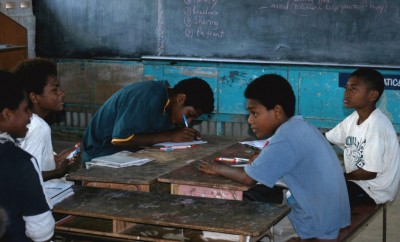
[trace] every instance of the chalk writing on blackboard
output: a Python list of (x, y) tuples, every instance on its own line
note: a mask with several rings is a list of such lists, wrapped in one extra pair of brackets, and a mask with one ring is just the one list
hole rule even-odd
[(158, 55), (162, 55), (164, 51), (164, 36), (165, 30), (164, 21), (164, 17), (163, 0), (158, 0), (158, 16), (157, 39), (157, 51)]
[(217, 10), (218, 0), (184, 0), (184, 4), (183, 9), (184, 14), (185, 36), (189, 38), (211, 39), (212, 38), (216, 39), (224, 37), (224, 31), (220, 23), (219, 16), (220, 18), (220, 12)]
[(295, 14), (306, 16), (313, 14), (313, 12), (320, 11), (343, 14), (357, 11), (360, 12), (368, 10), (374, 11), (380, 14), (384, 13), (387, 9), (387, 4), (386, 0), (375, 1), (363, 0), (342, 1), (338, 0), (266, 0), (266, 4), (262, 8), (269, 9), (273, 9), (286, 10), (291, 12)]

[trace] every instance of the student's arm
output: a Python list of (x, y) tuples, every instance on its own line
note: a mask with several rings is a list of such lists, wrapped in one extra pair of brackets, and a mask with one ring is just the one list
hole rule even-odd
[(23, 218), (25, 222), (26, 235), (31, 239), (36, 242), (37, 241), (50, 241), (53, 236), (55, 224), (55, 221), (52, 215), (51, 211), (46, 211), (44, 213), (32, 216), (23, 216)]
[(199, 167), (199, 170), (206, 173), (216, 175), (220, 175), (228, 178), (234, 181), (247, 185), (255, 185), (257, 182), (249, 176), (245, 172), (243, 167), (233, 167), (229, 165), (219, 163), (211, 162), (206, 161), (202, 160)]
[(112, 144), (116, 146), (127, 146), (132, 147), (149, 146), (157, 143), (166, 142), (189, 142), (200, 136), (199, 132), (192, 128), (184, 127), (186, 128), (182, 128), (164, 132), (157, 133), (143, 134), (135, 134), (131, 140), (125, 141), (118, 141), (112, 140)]
[(70, 153), (76, 150), (80, 145), (80, 143), (78, 143), (78, 144), (63, 151), (56, 155), (54, 155), (54, 159), (56, 167), (54, 170), (48, 171), (42, 171), (43, 180), (46, 181), (52, 179), (60, 178), (65, 176), (68, 173), (69, 169), (75, 162), (79, 157), (80, 156), (80, 152), (79, 151), (76, 155), (69, 159), (66, 159)]
[(68, 160), (65, 160), (60, 163), (56, 164), (56, 169), (48, 171), (42, 171), (42, 176), (44, 181), (63, 177), (68, 173), (70, 165)]
[(376, 172), (371, 172), (361, 169), (363, 168), (359, 168), (356, 170), (345, 174), (345, 179), (348, 180), (370, 180), (376, 178), (377, 174)]

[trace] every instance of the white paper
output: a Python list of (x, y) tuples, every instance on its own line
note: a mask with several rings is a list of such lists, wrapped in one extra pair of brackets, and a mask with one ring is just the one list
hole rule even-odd
[(203, 231), (203, 238), (207, 239), (207, 238), (215, 240), (222, 240), (235, 241), (239, 241), (240, 237), (239, 235), (230, 234), (215, 232), (207, 231)]
[(254, 148), (261, 149), (263, 148), (265, 144), (268, 140), (269, 139), (264, 139), (266, 140), (260, 140), (244, 141), (238, 143), (240, 143)]
[(208, 142), (204, 140), (193, 140), (195, 141), (187, 142), (166, 142), (154, 144), (153, 146), (172, 147), (175, 146), (182, 146), (197, 145), (204, 144)]
[(86, 162), (86, 168), (90, 168), (92, 166), (104, 166), (114, 168), (118, 168), (132, 166), (139, 166), (153, 160), (153, 159), (149, 158), (139, 157), (132, 156), (133, 153), (128, 151), (122, 151), (111, 155), (103, 156), (95, 158), (93, 158), (90, 162)]

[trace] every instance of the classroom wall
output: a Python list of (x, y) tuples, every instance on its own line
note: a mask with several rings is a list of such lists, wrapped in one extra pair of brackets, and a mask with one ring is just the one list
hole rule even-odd
[[(143, 61), (117, 60), (95, 60), (57, 59), (60, 80), (66, 95), (66, 122), (60, 124), (54, 128), (59, 133), (82, 133), (92, 115), (103, 102), (117, 90), (133, 82), (152, 80), (168, 80), (172, 86), (180, 80), (196, 76), (202, 78), (208, 82), (214, 91), (215, 99), (215, 110), (211, 117), (202, 116), (203, 123), (195, 126), (204, 134), (213, 134), (231, 136), (246, 136), (250, 134), (247, 123), (247, 115), (243, 93), (245, 88), (250, 81), (259, 76), (268, 73), (275, 73), (283, 76), (289, 80), (292, 85), (297, 99), (296, 112), (321, 129), (330, 129), (352, 112), (345, 109), (342, 102), (344, 89), (339, 86), (340, 73), (344, 74), (353, 72), (355, 68), (282, 65), (271, 65), (209, 62)], [(377, 69), (390, 78), (387, 88), (391, 88), (395, 90), (386, 89), (378, 105), (389, 117), (393, 123), (397, 132), (400, 132), (400, 112), (398, 104), (400, 100), (399, 83), (400, 70), (388, 69)]]

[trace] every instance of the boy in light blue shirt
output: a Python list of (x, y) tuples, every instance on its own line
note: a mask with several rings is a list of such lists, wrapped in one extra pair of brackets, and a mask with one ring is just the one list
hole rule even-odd
[(294, 116), (295, 104), (295, 97), (289, 82), (279, 75), (264, 75), (251, 82), (246, 89), (245, 94), (247, 101), (247, 108), (250, 113), (248, 121), (257, 138), (271, 137), (256, 159), (251, 164), (244, 167), (232, 167), (224, 164), (202, 161), (199, 170), (212, 174), (218, 174), (247, 185), (254, 185), (258, 182), (272, 188), (281, 178), (285, 182), (289, 190), (286, 201), (292, 210), (288, 216), (296, 232), (301, 239), (336, 239), (341, 228), (350, 225), (350, 209), (345, 180), (336, 154), (319, 130), (307, 122), (300, 116)]

